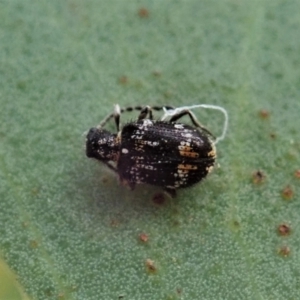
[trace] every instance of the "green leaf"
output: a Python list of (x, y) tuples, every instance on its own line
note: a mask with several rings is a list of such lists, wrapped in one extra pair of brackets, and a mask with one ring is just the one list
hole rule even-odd
[[(5, 0), (0, 2), (0, 119), (0, 250), (4, 260), (17, 275), (18, 281), (32, 299), (297, 299), (300, 292), (299, 278), (300, 262), (298, 251), (300, 246), (299, 221), (299, 179), (295, 173), (300, 167), (300, 114), (299, 1), (228, 1), (191, 0), (187, 1), (105, 1), (87, 0), (53, 1)], [(102, 165), (84, 156), (84, 133), (112, 111), (114, 102), (122, 105), (170, 105), (179, 106), (204, 103), (225, 106), (230, 116), (228, 136), (217, 145), (219, 167), (199, 185), (179, 192), (176, 199), (160, 199), (159, 189), (144, 185), (131, 192), (118, 184), (118, 179)], [(222, 131), (222, 116), (217, 112), (205, 110), (194, 111), (204, 125), (217, 135)], [(134, 119), (136, 114), (122, 116), (123, 122)], [(263, 176), (254, 177), (259, 169)]]

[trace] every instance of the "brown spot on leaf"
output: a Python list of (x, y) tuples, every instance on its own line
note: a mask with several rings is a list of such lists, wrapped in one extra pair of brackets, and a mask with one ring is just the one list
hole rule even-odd
[(268, 119), (270, 115), (270, 112), (269, 111), (265, 109), (261, 109), (259, 112), (259, 116), (263, 119)]
[(182, 293), (182, 289), (181, 288), (177, 288), (176, 291), (178, 295), (181, 295)]
[(146, 233), (141, 233), (139, 236), (140, 241), (141, 241), (145, 243), (147, 242), (149, 237), (148, 236)]
[(282, 192), (282, 197), (287, 200), (289, 200), (293, 198), (294, 194), (294, 193), (291, 187), (289, 185), (285, 187)]
[(252, 180), (254, 184), (261, 184), (265, 182), (266, 178), (265, 174), (260, 170), (255, 171), (252, 175)]
[(138, 13), (139, 17), (144, 18), (148, 18), (149, 16), (149, 10), (147, 8), (143, 7), (141, 7), (138, 11)]
[(31, 193), (32, 191), (32, 195), (37, 196), (39, 193), (39, 189), (37, 187), (33, 187), (35, 188), (32, 188)]
[(279, 248), (278, 253), (282, 256), (287, 257), (290, 253), (291, 250), (290, 249), (288, 246), (283, 246)]
[(286, 236), (290, 234), (291, 233), (291, 229), (289, 225), (284, 223), (283, 223), (279, 225), (277, 231), (278, 229), (278, 233), (282, 236)]
[(38, 242), (35, 240), (31, 240), (29, 244), (30, 246), (30, 248), (35, 249), (38, 247)]
[(120, 223), (118, 220), (114, 219), (112, 219), (110, 223), (111, 227), (118, 227)]
[(121, 76), (119, 79), (119, 83), (124, 85), (128, 83), (128, 81), (129, 81), (127, 76)]
[(157, 269), (153, 260), (149, 259), (148, 258), (145, 262), (146, 267), (149, 272), (153, 273), (157, 271)]
[(101, 177), (101, 181), (103, 184), (107, 184), (109, 180), (107, 176), (103, 176)]
[(152, 72), (153, 76), (158, 77), (160, 77), (162, 75), (161, 71), (156, 70)]
[(63, 300), (66, 299), (65, 296), (66, 295), (62, 292), (60, 293), (59, 293), (57, 297), (59, 300)]
[(299, 169), (295, 171), (294, 176), (299, 179), (300, 179), (300, 169)]

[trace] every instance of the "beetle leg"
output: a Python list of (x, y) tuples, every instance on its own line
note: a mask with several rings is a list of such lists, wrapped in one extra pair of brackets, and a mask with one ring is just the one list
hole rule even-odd
[(139, 115), (138, 120), (146, 119), (149, 114), (149, 120), (153, 120), (153, 110), (159, 111), (164, 109), (164, 108), (168, 109), (172, 109), (175, 107), (171, 106), (156, 106), (152, 107), (148, 106), (142, 107), (138, 106), (134, 108), (137, 110), (141, 110), (140, 114)]
[(147, 118), (148, 114), (149, 115), (149, 119), (151, 120), (153, 119), (152, 108), (149, 106), (145, 106), (141, 111), (138, 117), (138, 120), (142, 120)]
[(206, 132), (207, 133), (211, 136), (214, 137), (212, 133), (199, 122), (193, 113), (189, 110), (183, 110), (171, 117), (170, 122), (175, 122), (186, 115), (188, 115), (190, 118), (195, 127), (199, 128)]
[(107, 167), (113, 171), (118, 174), (118, 172), (116, 168), (114, 166), (107, 162), (103, 162), (107, 165)]
[[(98, 129), (102, 128), (113, 118), (115, 119), (115, 123), (118, 130), (119, 132), (120, 122), (120, 115), (124, 113), (125, 112), (131, 112), (135, 110), (140, 111), (139, 118), (138, 117), (139, 120), (144, 119), (146, 118), (149, 113), (149, 117), (152, 121), (153, 117), (152, 110), (159, 111), (160, 111), (164, 109), (164, 108), (169, 109), (174, 109), (174, 107), (172, 106), (152, 106), (154, 107), (146, 106), (147, 107), (141, 106), (137, 106), (133, 107), (131, 106), (124, 108), (120, 108), (119, 105), (115, 105), (115, 110), (114, 112), (108, 115), (101, 121), (97, 127)], [(116, 111), (117, 107), (119, 111)]]
[(114, 117), (114, 113), (112, 113), (108, 115), (99, 123), (100, 124), (96, 127), (99, 129), (101, 129), (108, 121)]
[(117, 130), (118, 133), (120, 129), (120, 120), (121, 110), (119, 105), (117, 104), (115, 105), (114, 114), (114, 118)]
[(183, 110), (171, 117), (170, 122), (174, 122), (178, 120), (184, 116), (186, 115), (190, 115), (189, 116), (192, 122), (196, 127), (201, 127), (199, 128), (203, 127), (198, 121), (192, 112), (188, 110)]

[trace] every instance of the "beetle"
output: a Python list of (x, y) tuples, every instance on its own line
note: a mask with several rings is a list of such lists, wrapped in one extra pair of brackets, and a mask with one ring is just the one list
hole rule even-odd
[[(162, 187), (171, 197), (175, 197), (177, 189), (189, 187), (199, 182), (211, 172), (215, 164), (216, 158), (216, 142), (224, 137), (227, 126), (227, 112), (221, 107), (203, 104), (188, 107), (176, 108), (169, 106), (140, 106), (121, 108), (117, 104), (113, 113), (109, 115), (96, 127), (90, 129), (86, 137), (86, 157), (97, 159), (106, 165), (118, 175), (120, 182), (128, 186), (133, 190), (136, 184), (145, 183)], [(197, 107), (207, 107), (221, 110), (225, 116), (225, 124), (222, 137), (217, 139), (200, 123), (190, 109)], [(137, 119), (120, 126), (120, 115), (125, 112), (129, 112), (135, 110), (141, 111)], [(102, 127), (113, 117), (115, 122), (117, 133), (112, 133)], [(160, 120), (153, 118), (153, 110), (157, 111), (164, 110), (165, 114)], [(190, 118), (193, 126), (178, 121), (186, 115)], [(164, 120), (169, 116), (169, 120)]]

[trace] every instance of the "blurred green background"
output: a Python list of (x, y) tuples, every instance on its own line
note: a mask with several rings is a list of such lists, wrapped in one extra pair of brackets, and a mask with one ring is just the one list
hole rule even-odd
[[(300, 78), (300, 2), (295, 0), (226, 1), (190, 0), (185, 1), (57, 0), (5, 0), (0, 2), (0, 229), (0, 299), (167, 299), (298, 299), (300, 292), (299, 176)], [(112, 111), (114, 102), (123, 106), (139, 104), (180, 106), (202, 103), (220, 105), (226, 108), (230, 118), (228, 135), (218, 146), (218, 168), (199, 185), (179, 192), (177, 199), (162, 198), (157, 188), (141, 185), (133, 192), (118, 184), (118, 179), (102, 165), (84, 157), (84, 133)], [(215, 111), (196, 110), (197, 117), (217, 136), (222, 130), (222, 115)], [(136, 114), (123, 116), (124, 122), (135, 118)]]

